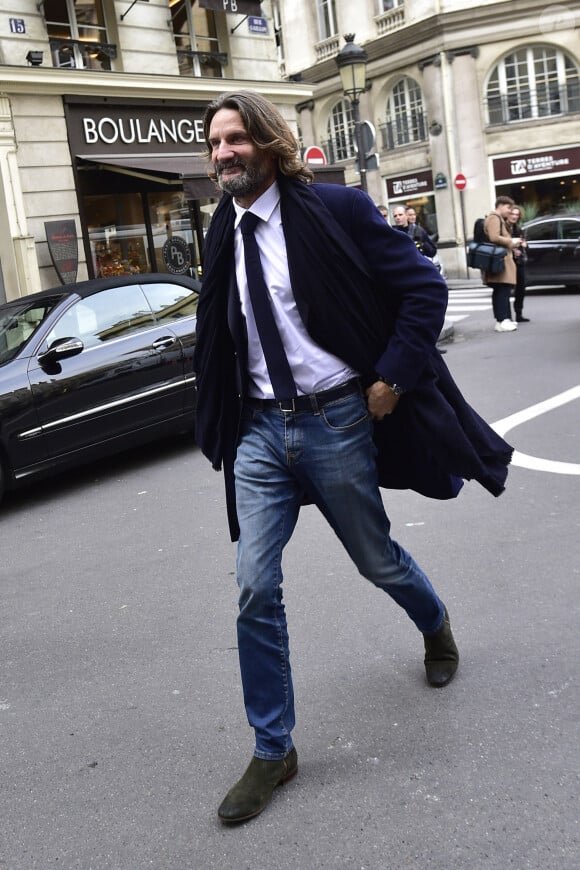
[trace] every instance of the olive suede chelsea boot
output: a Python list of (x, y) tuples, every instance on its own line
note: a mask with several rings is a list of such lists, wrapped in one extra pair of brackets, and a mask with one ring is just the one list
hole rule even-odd
[(424, 634), (425, 656), (424, 661), (427, 679), (430, 685), (434, 687), (445, 687), (453, 678), (458, 668), (459, 658), (459, 653), (452, 634), (448, 612), (445, 607), (443, 623), (437, 632), (429, 635)]
[(262, 812), (269, 802), (276, 787), (283, 784), (293, 777), (297, 771), (297, 751), (293, 748), (282, 760), (275, 761), (261, 759), (254, 756), (243, 776), (228, 793), (219, 808), (218, 815), (223, 823), (237, 823), (253, 818)]

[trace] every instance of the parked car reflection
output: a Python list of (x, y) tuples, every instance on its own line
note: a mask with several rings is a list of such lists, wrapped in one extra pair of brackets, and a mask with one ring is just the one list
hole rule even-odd
[(569, 287), (580, 288), (580, 214), (565, 214), (541, 217), (528, 222), (523, 226), (523, 233), (527, 243), (526, 282), (528, 286), (541, 285), (551, 286), (562, 285)]
[(173, 432), (193, 427), (195, 418), (195, 381), (193, 359), (199, 282), (183, 275), (149, 274), (83, 282), (37, 293), (0, 306), (0, 492), (39, 476)]

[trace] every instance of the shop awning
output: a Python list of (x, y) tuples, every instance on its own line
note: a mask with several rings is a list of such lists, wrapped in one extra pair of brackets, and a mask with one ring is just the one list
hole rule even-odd
[(178, 180), (182, 183), (185, 194), (188, 199), (196, 199), (216, 196), (216, 188), (207, 175), (208, 161), (201, 155), (128, 156), (119, 157), (88, 155), (76, 155), (79, 160), (102, 169), (152, 180), (158, 183), (174, 185)]
[[(76, 155), (78, 159), (99, 168), (175, 186), (177, 182), (181, 183), (187, 200), (195, 200), (205, 198), (219, 198), (221, 193), (207, 175), (209, 163), (203, 155), (132, 156), (122, 157)], [(316, 181), (345, 185), (345, 176), (344, 167), (336, 165), (327, 165), (323, 166), (311, 166)]]

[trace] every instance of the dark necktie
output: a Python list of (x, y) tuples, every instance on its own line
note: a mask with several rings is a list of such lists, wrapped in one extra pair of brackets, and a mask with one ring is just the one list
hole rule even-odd
[(254, 230), (260, 218), (251, 212), (246, 212), (240, 223), (244, 246), (245, 265), (250, 299), (259, 336), (275, 397), (279, 401), (297, 396), (296, 387), (274, 317), (269, 293), (264, 280), (258, 247), (254, 234)]

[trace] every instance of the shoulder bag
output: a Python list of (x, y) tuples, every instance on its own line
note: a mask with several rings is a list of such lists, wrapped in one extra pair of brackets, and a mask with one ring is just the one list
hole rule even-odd
[(504, 261), (507, 253), (507, 248), (495, 245), (489, 242), (480, 243), (474, 242), (470, 242), (468, 249), (467, 262), (470, 267), (480, 269), (492, 274), (501, 273), (505, 267)]

